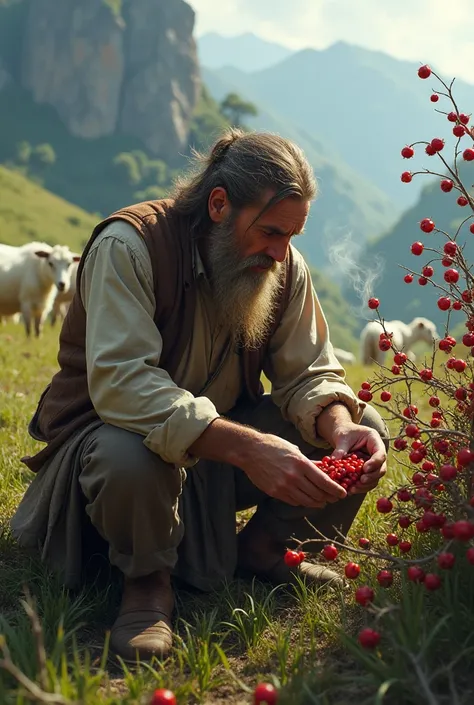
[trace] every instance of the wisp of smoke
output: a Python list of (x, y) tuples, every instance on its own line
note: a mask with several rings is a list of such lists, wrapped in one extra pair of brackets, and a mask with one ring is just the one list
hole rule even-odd
[(384, 266), (384, 259), (378, 255), (369, 259), (363, 251), (363, 247), (352, 239), (352, 234), (348, 233), (334, 241), (334, 235), (331, 243), (327, 242), (327, 253), (332, 266), (331, 270), (337, 279), (344, 283), (344, 289), (352, 288), (360, 301), (359, 309), (351, 306), (351, 311), (354, 315), (367, 319), (367, 301), (374, 293), (375, 284), (382, 277)]

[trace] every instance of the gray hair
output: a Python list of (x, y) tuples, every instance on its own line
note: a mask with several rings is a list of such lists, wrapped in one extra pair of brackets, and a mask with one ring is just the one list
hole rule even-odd
[(190, 175), (179, 178), (176, 183), (173, 195), (178, 212), (189, 217), (193, 228), (199, 234), (212, 225), (208, 211), (208, 198), (214, 188), (221, 187), (225, 189), (231, 205), (237, 209), (260, 202), (266, 191), (273, 191), (273, 195), (263, 207), (256, 220), (274, 204), (288, 197), (298, 198), (310, 201), (316, 196), (317, 188), (313, 171), (302, 150), (294, 143), (276, 134), (260, 132), (245, 132), (239, 129), (230, 128), (216, 141), (207, 154), (193, 153), (195, 160), (195, 168)]

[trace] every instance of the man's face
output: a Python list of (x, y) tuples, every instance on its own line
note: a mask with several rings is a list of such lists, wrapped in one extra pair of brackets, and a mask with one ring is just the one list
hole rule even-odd
[(270, 193), (263, 203), (245, 208), (235, 213), (226, 199), (216, 201), (214, 212), (210, 201), (210, 213), (214, 223), (209, 234), (207, 245), (208, 265), (217, 310), (221, 322), (228, 327), (235, 340), (248, 348), (257, 347), (264, 339), (272, 322), (275, 300), (282, 284), (283, 263), (286, 258), (291, 237), (302, 231), (309, 211), (309, 202), (288, 198), (274, 205), (255, 221), (264, 204), (271, 197)]

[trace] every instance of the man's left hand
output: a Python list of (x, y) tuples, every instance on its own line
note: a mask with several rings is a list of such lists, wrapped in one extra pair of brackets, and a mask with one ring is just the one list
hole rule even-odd
[(364, 464), (362, 477), (350, 490), (348, 494), (365, 493), (375, 488), (381, 478), (385, 475), (387, 468), (386, 464), (387, 456), (384, 444), (379, 434), (373, 429), (350, 422), (339, 426), (333, 435), (334, 449), (330, 457), (338, 459), (357, 451), (367, 452), (371, 456)]

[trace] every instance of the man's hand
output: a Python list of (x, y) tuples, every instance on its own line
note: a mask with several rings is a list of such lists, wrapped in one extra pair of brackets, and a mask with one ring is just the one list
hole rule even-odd
[(333, 432), (334, 449), (331, 455), (337, 459), (356, 451), (366, 452), (371, 456), (363, 465), (363, 473), (358, 483), (351, 488), (350, 494), (365, 493), (375, 488), (379, 481), (385, 474), (387, 469), (386, 464), (387, 457), (385, 447), (379, 434), (373, 429), (350, 422), (339, 426)]
[(256, 486), (268, 495), (291, 505), (319, 508), (344, 498), (347, 493), (340, 485), (333, 481), (299, 450), (297, 446), (275, 435), (265, 434), (254, 448), (252, 456), (246, 460), (242, 459), (239, 465), (252, 482)]

